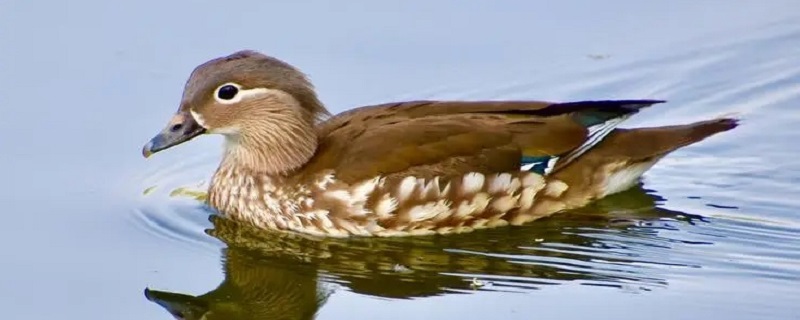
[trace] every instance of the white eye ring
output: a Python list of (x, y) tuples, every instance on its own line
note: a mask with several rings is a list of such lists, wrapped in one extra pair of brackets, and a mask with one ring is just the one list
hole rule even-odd
[(225, 83), (216, 88), (213, 95), (215, 100), (219, 103), (226, 104), (231, 104), (236, 103), (241, 101), (242, 97), (241, 91), (241, 86), (238, 84), (228, 82), (230, 83)]
[(214, 99), (221, 104), (234, 104), (240, 102), (244, 99), (258, 96), (262, 96), (269, 93), (271, 89), (263, 88), (242, 89), (242, 86), (236, 83), (228, 82), (217, 87), (213, 94)]

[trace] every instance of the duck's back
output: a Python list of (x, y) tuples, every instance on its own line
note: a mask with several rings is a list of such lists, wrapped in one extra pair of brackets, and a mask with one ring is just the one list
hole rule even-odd
[(310, 172), (331, 169), (335, 171), (338, 178), (351, 183), (379, 175), (400, 179), (409, 175), (425, 178), (459, 176), (469, 172), (478, 172), (486, 174), (524, 170), (545, 175), (566, 166), (600, 142), (622, 121), (642, 108), (660, 102), (648, 100), (629, 101), (592, 101), (556, 104), (545, 102), (475, 102), (421, 101), (386, 104), (359, 108), (336, 116), (320, 125), (319, 132), (320, 142), (317, 153), (304, 170)]

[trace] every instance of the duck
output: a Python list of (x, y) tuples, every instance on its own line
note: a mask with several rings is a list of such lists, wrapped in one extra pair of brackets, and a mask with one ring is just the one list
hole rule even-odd
[(194, 68), (186, 82), (177, 112), (173, 115), (164, 129), (143, 146), (144, 158), (204, 135), (223, 135), (223, 156), (209, 183), (206, 202), (218, 215), (266, 230), (295, 233), (316, 237), (382, 237), (439, 235), (470, 232), (479, 229), (523, 225), (554, 214), (581, 207), (639, 184), (644, 173), (671, 152), (738, 126), (738, 118), (722, 117), (685, 124), (638, 128), (618, 128), (620, 123), (648, 107), (666, 102), (662, 100), (596, 100), (561, 102), (514, 100), (463, 101), (459, 100), (420, 100), (393, 102), (357, 107), (333, 116), (318, 97), (314, 86), (304, 72), (284, 60), (253, 50), (242, 50), (206, 61)]

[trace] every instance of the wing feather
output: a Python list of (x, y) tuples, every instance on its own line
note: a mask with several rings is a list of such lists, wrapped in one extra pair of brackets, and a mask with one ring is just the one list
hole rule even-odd
[(320, 146), (315, 156), (303, 170), (310, 172), (333, 168), (340, 179), (351, 182), (370, 178), (378, 174), (388, 176), (414, 174), (422, 178), (432, 178), (432, 176), (462, 175), (467, 172), (476, 171), (484, 173), (520, 170), (524, 157), (544, 157), (549, 160), (555, 157), (557, 161), (547, 161), (548, 170), (552, 170), (553, 166), (562, 167), (588, 150), (603, 137), (612, 131), (619, 121), (642, 107), (654, 103), (647, 101), (622, 101), (615, 103), (606, 101), (554, 104), (546, 102), (502, 101), (474, 102), (442, 101), (414, 101), (363, 107), (340, 114), (320, 124), (318, 132)]

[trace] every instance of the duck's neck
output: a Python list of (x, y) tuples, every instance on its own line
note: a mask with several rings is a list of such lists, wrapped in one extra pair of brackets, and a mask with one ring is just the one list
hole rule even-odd
[(221, 166), (235, 167), (261, 174), (280, 176), (285, 176), (301, 167), (313, 157), (318, 145), (316, 132), (310, 126), (302, 125), (295, 126), (271, 126), (276, 129), (244, 134), (225, 135), (225, 149)]
[(298, 171), (314, 156), (317, 146), (317, 136), (313, 127), (298, 118), (284, 117), (279, 125), (270, 121), (277, 121), (277, 116), (258, 124), (253, 123), (245, 130), (225, 134), (225, 145), (223, 158), (212, 180), (209, 190), (209, 204), (223, 214), (244, 220), (249, 220), (261, 226), (282, 229), (297, 211), (304, 192), (309, 190), (295, 177)]

